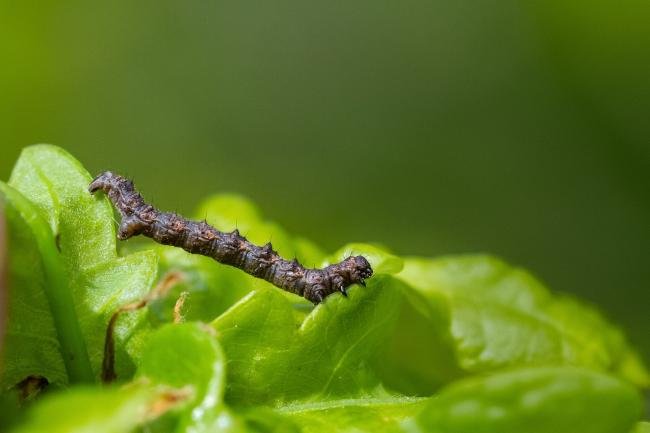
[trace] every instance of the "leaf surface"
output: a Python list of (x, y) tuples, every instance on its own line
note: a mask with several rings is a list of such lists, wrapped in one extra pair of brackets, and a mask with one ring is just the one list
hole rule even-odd
[(225, 372), (225, 358), (211, 328), (195, 323), (187, 323), (178, 325), (168, 324), (155, 331), (151, 336), (143, 350), (143, 355), (138, 370), (138, 377), (175, 388), (190, 389), (192, 396), (179, 415), (176, 430), (180, 432), (190, 431), (195, 432), (233, 431), (241, 428), (242, 421), (233, 415), (223, 403)]
[[(647, 371), (620, 331), (593, 309), (569, 297), (554, 295), (529, 273), (487, 256), (442, 257), (437, 259), (401, 258), (374, 244), (348, 244), (329, 257), (310, 241), (292, 235), (262, 216), (251, 202), (234, 195), (215, 195), (200, 206), (198, 215), (222, 231), (238, 230), (256, 244), (270, 242), (286, 258), (298, 257), (306, 267), (321, 267), (360, 253), (369, 260), (375, 273), (366, 286), (350, 286), (347, 297), (335, 292), (317, 306), (238, 270), (176, 248), (157, 246), (121, 257), (115, 252), (115, 233), (112, 208), (105, 198), (86, 193), (90, 177), (75, 159), (57, 147), (40, 145), (25, 149), (12, 175), (11, 186), (0, 183), (0, 199), (9, 229), (9, 316), (0, 384), (5, 391), (26, 377), (42, 375), (58, 387), (97, 380), (108, 319), (118, 307), (144, 297), (159, 272), (180, 272), (184, 279), (168, 296), (153, 300), (148, 309), (121, 315), (117, 323), (117, 372), (126, 383), (122, 387), (74, 386), (37, 402), (17, 431), (182, 432), (331, 432), (550, 433), (579, 430), (585, 433), (645, 432), (648, 423), (636, 423), (642, 405), (635, 387), (650, 384)], [(13, 394), (0, 392), (0, 428), (22, 416)], [(190, 292), (180, 311), (185, 323), (171, 323), (176, 300), (182, 291)]]
[(384, 398), (371, 398), (336, 400), (312, 403), (291, 405), (282, 408), (277, 412), (287, 417), (304, 433), (317, 433), (326, 431), (335, 433), (352, 432), (366, 433), (383, 432), (403, 432), (401, 424), (415, 416), (422, 408), (428, 399), (405, 397), (386, 397)]
[(441, 348), (454, 351), (461, 368), (468, 372), (483, 372), (506, 366), (562, 364), (582, 366), (611, 371), (640, 386), (648, 386), (650, 380), (647, 372), (618, 329), (608, 322), (594, 309), (567, 297), (553, 295), (536, 279), (527, 272), (491, 257), (478, 255), (450, 257), (435, 259), (410, 258), (405, 260), (405, 268), (398, 276), (418, 290), (450, 318), (449, 327), (454, 343), (451, 348)]
[(413, 431), (444, 433), (542, 433), (579, 431), (583, 433), (616, 433), (630, 431), (640, 412), (640, 400), (637, 391), (630, 385), (616, 378), (588, 370), (565, 367), (531, 368), (500, 373), (485, 377), (470, 378), (452, 385), (430, 401), (428, 405), (418, 416), (415, 422), (407, 422), (408, 430)]
[[(0, 183), (0, 199), (4, 204), (4, 211), (7, 227), (7, 248), (9, 260), (7, 265), (6, 308), (7, 319), (3, 324), (6, 328), (2, 350), (0, 382), (0, 391), (6, 391), (30, 376), (40, 375), (56, 386), (62, 386), (69, 382), (58, 333), (66, 331), (56, 326), (46, 291), (51, 288), (52, 280), (48, 281), (45, 267), (35, 234), (23, 216), (23, 212), (34, 212), (33, 218), (38, 217), (27, 201), (4, 183)], [(68, 348), (73, 355), (76, 348)]]
[(166, 325), (152, 332), (148, 341), (143, 347), (137, 375), (133, 382), (121, 387), (100, 388), (80, 387), (46, 399), (28, 414), (28, 421), (18, 431), (77, 432), (129, 432), (141, 426), (146, 431), (156, 431), (161, 428), (165, 431), (194, 432), (229, 431), (240, 428), (243, 421), (232, 415), (222, 402), (225, 361), (212, 329), (195, 323), (176, 325)]
[(132, 431), (158, 417), (183, 402), (185, 395), (177, 390), (140, 383), (121, 388), (78, 387), (46, 398), (29, 412), (26, 421), (13, 432), (20, 433), (123, 433)]
[(401, 299), (403, 284), (388, 274), (379, 273), (369, 279), (367, 287), (353, 286), (347, 298), (335, 293), (308, 313), (298, 308), (277, 289), (273, 288), (254, 291), (212, 322), (229, 361), (228, 397), (234, 402), (267, 403), (278, 405), (300, 399), (332, 398), (369, 392), (379, 384), (370, 366), (372, 356), (394, 324)]
[[(112, 313), (125, 303), (139, 299), (151, 288), (157, 272), (157, 259), (152, 250), (118, 258), (115, 245), (115, 231), (112, 210), (106, 199), (91, 196), (87, 190), (91, 177), (76, 160), (60, 148), (47, 145), (37, 145), (24, 149), (12, 173), (10, 185), (24, 195), (37, 211), (36, 216), (24, 211), (36, 237), (48, 276), (53, 283), (49, 298), (55, 323), (67, 323), (64, 332), (58, 332), (63, 345), (74, 347), (74, 361), (81, 366), (67, 370), (72, 382), (96, 380), (100, 374), (106, 326)], [(119, 321), (116, 329), (118, 372), (126, 376), (133, 371), (134, 366), (124, 345), (144, 316), (141, 311)], [(40, 219), (47, 221), (50, 230), (43, 229)]]

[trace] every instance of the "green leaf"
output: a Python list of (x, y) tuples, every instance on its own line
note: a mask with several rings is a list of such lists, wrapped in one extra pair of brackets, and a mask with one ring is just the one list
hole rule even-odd
[(449, 327), (454, 343), (452, 348), (442, 346), (441, 350), (453, 350), (461, 368), (469, 372), (483, 372), (506, 366), (552, 364), (571, 364), (612, 371), (640, 386), (648, 386), (648, 374), (619, 331), (600, 316), (597, 311), (567, 297), (554, 296), (537, 280), (524, 270), (512, 267), (497, 259), (487, 256), (461, 256), (435, 259), (405, 259), (405, 268), (398, 276), (421, 292), (442, 312), (447, 304), (449, 318)]
[[(225, 360), (211, 328), (194, 323), (164, 326), (152, 332), (143, 348), (136, 380), (120, 388), (76, 388), (67, 392), (57, 394), (38, 403), (30, 415), (28, 422), (19, 431), (76, 432), (86, 431), (115, 432), (131, 431), (140, 425), (146, 431), (164, 424), (165, 431), (193, 432), (234, 431), (243, 427), (243, 421), (232, 414), (222, 403), (225, 373)], [(164, 414), (162, 419), (149, 424)]]
[(61, 148), (49, 145), (35, 145), (24, 149), (15, 165), (10, 178), (9, 184), (19, 191), (33, 203), (48, 222), (56, 239), (62, 257), (70, 269), (84, 270), (112, 259), (116, 256), (116, 238), (112, 207), (106, 199), (99, 200), (88, 193), (88, 185), (92, 179), (79, 162)]
[(384, 384), (392, 390), (409, 395), (429, 396), (442, 386), (466, 374), (460, 367), (454, 349), (454, 341), (450, 331), (450, 309), (444, 297), (433, 295), (427, 299), (420, 293), (407, 286), (403, 291), (405, 296), (400, 308), (396, 325), (385, 339), (373, 363), (375, 369)]
[(486, 377), (471, 378), (454, 384), (432, 399), (415, 421), (406, 423), (407, 431), (446, 433), (542, 433), (579, 431), (583, 433), (619, 433), (629, 431), (640, 413), (640, 401), (638, 393), (631, 385), (609, 376), (595, 372), (567, 367), (550, 368), (531, 368), (501, 373)]
[[(119, 308), (124, 305), (144, 297), (154, 283), (157, 272), (157, 257), (153, 251), (143, 251), (109, 261), (87, 270), (71, 281), (77, 301), (78, 309), (78, 320), (85, 338), (89, 356), (96, 376), (99, 374), (102, 359), (106, 328), (112, 314)], [(130, 337), (146, 324), (144, 312), (135, 311), (120, 315), (114, 330), (116, 345), (116, 363), (118, 375), (129, 377), (135, 368), (133, 358), (138, 356), (138, 348), (130, 345)]]
[(389, 397), (385, 398), (370, 398), (322, 401), (310, 403), (299, 403), (285, 406), (276, 411), (285, 416), (294, 424), (299, 427), (302, 433), (311, 433), (330, 432), (334, 433), (343, 432), (373, 433), (378, 432), (402, 432), (401, 424), (405, 421), (412, 418), (421, 410), (427, 399), (404, 397)]
[(640, 387), (650, 388), (650, 374), (645, 367), (638, 354), (629, 346), (624, 335), (620, 329), (605, 319), (597, 309), (567, 295), (558, 296), (547, 305), (546, 312), (554, 322), (560, 327), (567, 330), (575, 339), (580, 341), (582, 347), (598, 344), (602, 344), (605, 348), (608, 357), (605, 368)]
[(5, 393), (0, 395), (0, 431), (3, 432), (9, 431), (23, 421), (21, 407), (21, 401), (19, 393)]
[[(225, 232), (236, 228), (257, 245), (270, 241), (285, 258), (298, 257), (305, 266), (322, 266), (359, 253), (369, 259), (375, 273), (366, 287), (351, 286), (348, 299), (336, 293), (317, 306), (213, 260), (166, 246), (117, 257), (111, 206), (103, 197), (93, 198), (86, 190), (91, 177), (65, 152), (49, 145), (26, 148), (12, 175), (13, 188), (0, 183), (0, 202), (4, 200), (10, 232), (10, 316), (1, 384), (5, 390), (29, 375), (43, 375), (56, 385), (92, 381), (99, 375), (107, 321), (118, 307), (143, 297), (153, 284), (159, 261), (161, 272), (181, 271), (186, 279), (165, 298), (152, 301), (148, 318), (143, 311), (121, 315), (117, 327), (117, 368), (121, 378), (128, 378), (137, 366), (136, 378), (121, 388), (75, 387), (38, 401), (19, 431), (41, 431), (252, 432), (377, 432), (428, 431), (440, 433), (522, 432), (533, 433), (575, 431), (574, 425), (586, 433), (619, 433), (630, 430), (640, 411), (640, 398), (631, 384), (603, 373), (607, 370), (640, 386), (648, 382), (648, 374), (621, 334), (594, 310), (568, 297), (554, 296), (530, 274), (485, 256), (403, 260), (376, 245), (350, 244), (328, 257), (310, 241), (290, 236), (276, 224), (265, 220), (249, 201), (233, 195), (215, 196), (202, 205), (198, 215)], [(187, 324), (168, 324), (179, 292), (190, 291), (182, 312)], [(18, 415), (13, 394), (0, 395), (3, 425)], [(595, 368), (601, 372), (566, 367), (544, 367), (502, 371), (503, 367), (572, 364)], [(497, 371), (490, 376), (465, 376)], [(454, 383), (428, 399), (447, 383)]]
[(302, 429), (297, 425), (288, 417), (278, 413), (269, 407), (261, 406), (250, 408), (238, 408), (238, 412), (245, 425), (244, 431), (258, 433), (302, 433)]
[(225, 362), (223, 354), (216, 340), (213, 329), (196, 323), (189, 323), (177, 325), (166, 325), (152, 333), (144, 349), (138, 370), (138, 375), (153, 382), (167, 385), (176, 388), (191, 388), (192, 399), (187, 402), (177, 426), (177, 431), (204, 432), (234, 430), (240, 428), (241, 421), (232, 415), (222, 402), (225, 376)]
[(276, 289), (259, 290), (251, 293), (212, 323), (228, 359), (228, 400), (240, 404), (269, 403), (279, 405), (298, 399), (332, 398), (370, 392), (378, 383), (367, 362), (393, 325), (401, 300), (402, 284), (389, 276), (379, 274), (369, 280), (366, 288), (361, 287), (350, 290), (348, 298), (334, 294), (317, 306), (306, 316)]
[[(96, 380), (100, 374), (106, 325), (114, 311), (125, 303), (142, 298), (152, 285), (157, 271), (156, 256), (150, 250), (118, 259), (115, 247), (115, 233), (112, 209), (105, 198), (98, 199), (90, 195), (87, 190), (91, 177), (75, 159), (61, 149), (46, 144), (25, 148), (12, 173), (10, 184), (31, 201), (38, 212), (49, 224), (50, 230), (43, 229), (36, 216), (31, 215), (27, 218), (36, 236), (48, 277), (54, 285), (48, 291), (54, 322), (67, 324), (57, 326), (62, 347), (74, 347), (74, 361), (78, 367), (67, 369), (72, 382)], [(120, 319), (116, 330), (117, 366), (119, 374), (128, 375), (134, 370), (130, 355), (126, 353), (125, 344), (143, 318), (141, 311)]]
[(174, 304), (182, 292), (188, 293), (183, 309), (183, 315), (186, 321), (198, 320), (203, 321), (210, 321), (222, 313), (257, 286), (265, 286), (269, 284), (264, 281), (254, 278), (238, 269), (221, 264), (208, 257), (190, 254), (180, 249), (162, 246), (155, 248), (159, 256), (160, 275), (169, 272), (180, 272), (183, 276), (183, 280), (173, 288), (165, 298), (153, 301), (150, 308), (157, 323), (169, 322), (173, 316)]
[(0, 181), (0, 197), (3, 201), (7, 224), (9, 264), (8, 272), (6, 333), (3, 348), (0, 379), (0, 391), (5, 391), (31, 376), (42, 376), (57, 387), (67, 384), (68, 377), (81, 378), (90, 373), (90, 365), (84, 362), (86, 358), (85, 345), (76, 322), (73, 306), (55, 249), (54, 240), (47, 224), (32, 205), (20, 193)]
[(121, 388), (97, 388), (81, 387), (49, 396), (34, 407), (28, 414), (27, 421), (19, 426), (14, 433), (121, 433), (130, 432), (172, 409), (183, 401), (184, 395), (175, 390), (163, 387), (153, 387), (144, 383), (140, 383)]

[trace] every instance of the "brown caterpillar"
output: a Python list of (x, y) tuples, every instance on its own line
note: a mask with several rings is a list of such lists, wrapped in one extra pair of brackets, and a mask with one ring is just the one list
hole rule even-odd
[(241, 236), (237, 230), (230, 233), (224, 233), (203, 222), (191, 221), (173, 213), (161, 212), (145, 202), (141, 195), (136, 191), (132, 182), (111, 172), (104, 172), (95, 178), (88, 188), (91, 193), (101, 189), (106, 193), (122, 217), (118, 232), (118, 238), (124, 240), (139, 234), (149, 237), (159, 243), (180, 247), (189, 252), (210, 257), (221, 263), (238, 268), (251, 275), (265, 280), (284, 290), (297, 294), (316, 304), (322, 302), (325, 297), (337, 291), (347, 296), (346, 288), (355, 283), (365, 286), (365, 280), (372, 275), (372, 268), (364, 256), (354, 256), (321, 269), (306, 269), (296, 259), (289, 261), (282, 258), (272, 249), (272, 244), (268, 243), (262, 247), (254, 245)]

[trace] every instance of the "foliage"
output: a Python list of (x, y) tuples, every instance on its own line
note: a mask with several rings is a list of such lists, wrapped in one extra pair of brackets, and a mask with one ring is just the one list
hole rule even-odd
[[(155, 432), (265, 432), (376, 431), (458, 433), (559, 432), (576, 430), (586, 433), (621, 433), (647, 430), (647, 424), (637, 423), (642, 405), (639, 391), (650, 384), (649, 374), (620, 331), (591, 307), (568, 297), (553, 294), (528, 273), (489, 256), (457, 256), (438, 258), (400, 258), (375, 245), (350, 244), (329, 257), (306, 239), (291, 236), (276, 224), (265, 220), (254, 206), (238, 196), (215, 195), (200, 206), (197, 215), (223, 230), (237, 228), (257, 244), (271, 240), (280, 253), (319, 267), (355, 253), (367, 256), (376, 272), (365, 287), (351, 287), (348, 299), (337, 293), (316, 306), (234, 269), (174, 248), (129, 243), (129, 255), (117, 254), (113, 216), (108, 200), (90, 196), (86, 189), (91, 177), (76, 160), (59, 148), (41, 145), (24, 150), (8, 184), (0, 183), (0, 190), (8, 231), (8, 310), (0, 376), (0, 427), (22, 432), (140, 431)], [(118, 383), (108, 386), (99, 384), (107, 323), (118, 307), (144, 298), (163, 274), (180, 273), (183, 282), (150, 302), (146, 308), (122, 314), (117, 320), (115, 353)], [(174, 310), (181, 312), (186, 323), (174, 323)], [(49, 384), (42, 397), (38, 394), (44, 383)], [(187, 301), (176, 304), (183, 291)]]

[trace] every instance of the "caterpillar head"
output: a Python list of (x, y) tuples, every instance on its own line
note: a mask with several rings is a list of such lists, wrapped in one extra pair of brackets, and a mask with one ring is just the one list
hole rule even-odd
[(362, 256), (351, 256), (344, 260), (339, 264), (341, 273), (345, 280), (346, 280), (351, 284), (360, 284), (365, 286), (365, 279), (369, 278), (373, 273), (371, 266), (367, 259)]

